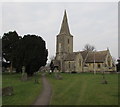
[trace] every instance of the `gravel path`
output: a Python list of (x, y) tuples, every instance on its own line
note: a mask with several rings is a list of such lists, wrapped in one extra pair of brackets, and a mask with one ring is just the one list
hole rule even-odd
[(36, 101), (35, 101), (34, 105), (49, 105), (51, 99), (52, 91), (51, 85), (50, 85), (45, 76), (45, 74), (43, 74), (42, 77), (42, 82), (43, 86), (42, 93), (41, 92), (40, 97), (39, 95)]

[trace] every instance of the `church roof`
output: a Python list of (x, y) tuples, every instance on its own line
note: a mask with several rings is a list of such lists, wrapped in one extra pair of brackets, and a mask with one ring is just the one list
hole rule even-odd
[(77, 52), (72, 52), (74, 53), (70, 53), (66, 55), (65, 61), (74, 61), (76, 57), (77, 54), (80, 54)]
[(70, 53), (66, 55), (65, 60), (66, 61), (74, 61), (76, 57), (76, 55), (80, 53), (82, 56), (83, 60), (87, 63), (94, 63), (94, 59), (96, 63), (100, 62), (104, 62), (107, 54), (108, 54), (108, 51), (106, 50), (102, 51), (94, 51), (96, 52), (90, 51), (92, 52), (88, 51), (90, 52), (86, 51), (82, 51)]
[(80, 52), (82, 56), (82, 57), (84, 61), (88, 53), (88, 51), (80, 51)]
[(93, 63), (95, 59), (95, 62), (104, 62), (107, 54), (109, 52), (106, 50), (104, 51), (97, 51), (93, 52), (83, 51), (80, 52), (82, 56), (86, 63)]
[(67, 16), (66, 9), (64, 12), (64, 15), (61, 27), (59, 35), (62, 34), (66, 34), (70, 35), (70, 32), (68, 24)]

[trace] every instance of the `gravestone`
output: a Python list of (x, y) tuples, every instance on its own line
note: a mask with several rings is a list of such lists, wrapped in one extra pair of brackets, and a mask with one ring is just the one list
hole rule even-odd
[(28, 80), (26, 72), (23, 76), (22, 74), (21, 81), (27, 81)]
[(34, 73), (35, 79), (35, 83), (39, 84), (38, 77), (39, 79), (38, 74), (38, 72), (36, 72)]
[(61, 75), (58, 75), (57, 78), (58, 80), (62, 80), (63, 79)]
[(13, 87), (11, 86), (7, 86), (9, 87), (2, 88), (2, 96), (9, 96), (13, 95)]
[(100, 83), (104, 84), (108, 84), (107, 80), (105, 78), (104, 71), (102, 74), (102, 82)]
[(27, 74), (25, 72), (25, 66), (23, 66), (22, 69), (22, 74), (21, 81), (27, 81)]
[(104, 84), (108, 84), (107, 80), (104, 80), (100, 83)]
[(54, 70), (55, 74), (55, 78), (59, 80), (63, 79), (62, 78), (62, 76), (60, 74), (59, 69), (58, 71), (56, 67)]

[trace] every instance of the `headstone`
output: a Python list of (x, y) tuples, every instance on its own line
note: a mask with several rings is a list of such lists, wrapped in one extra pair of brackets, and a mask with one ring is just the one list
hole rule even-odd
[(22, 81), (26, 81), (27, 79), (27, 74), (25, 72), (25, 66), (23, 66), (22, 69), (22, 75), (21, 79)]
[(27, 81), (27, 75), (26, 72), (23, 76), (22, 74), (21, 81)]
[(61, 80), (63, 79), (61, 75), (58, 75), (58, 79)]
[(104, 71), (102, 74), (102, 82), (100, 83), (104, 84), (108, 84), (107, 80), (105, 78)]
[(105, 80), (104, 80), (100, 83), (104, 84), (108, 84), (109, 83)]
[(22, 75), (24, 75), (25, 71), (25, 66), (23, 66), (22, 69)]
[(7, 86), (9, 87), (2, 88), (2, 96), (9, 96), (13, 95), (13, 87), (11, 86)]
[(35, 74), (35, 83), (39, 84), (38, 77), (38, 72), (35, 72), (34, 76)]
[(59, 80), (63, 79), (62, 78), (62, 76), (60, 74), (59, 69), (58, 71), (55, 67), (54, 73), (55, 71), (55, 78)]

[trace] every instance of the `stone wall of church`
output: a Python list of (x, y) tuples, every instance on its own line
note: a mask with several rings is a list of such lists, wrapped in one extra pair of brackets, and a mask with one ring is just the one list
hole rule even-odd
[(94, 63), (96, 64), (92, 63), (86, 63), (87, 67), (84, 68), (86, 72), (89, 71), (87, 72), (93, 71), (94, 71), (94, 70), (98, 72), (103, 71), (116, 71), (116, 67), (113, 61), (111, 54), (110, 53), (108, 49), (108, 53), (106, 57), (104, 62)]
[(116, 67), (114, 66), (109, 67), (108, 65), (106, 66), (105, 67), (106, 63), (94, 63), (96, 64), (92, 63), (87, 63), (86, 65), (88, 66), (84, 68), (84, 71), (87, 72), (93, 72), (95, 69), (96, 72), (105, 71), (116, 71)]
[(56, 46), (56, 54), (63, 53), (67, 53), (65, 54), (70, 53), (74, 52), (73, 51), (73, 36), (69, 35), (64, 35), (66, 34), (62, 35), (58, 35), (57, 37), (57, 39), (56, 43), (57, 41)]
[(82, 72), (83, 63), (82, 65), (83, 60), (81, 55), (79, 53), (77, 56), (76, 54), (75, 63), (75, 71), (78, 72)]
[(88, 66), (85, 68), (85, 71), (89, 72), (98, 71), (96, 72), (101, 71), (103, 70), (103, 63), (89, 63), (85, 64)]
[(65, 68), (65, 72), (82, 72), (83, 64), (82, 65), (83, 60), (81, 55), (79, 54), (78, 53), (73, 61), (65, 61), (65, 65), (64, 63)]
[(75, 70), (75, 61), (65, 61), (65, 72), (74, 72)]
[(73, 51), (73, 37), (69, 35), (65, 37), (64, 40), (64, 49), (65, 49), (67, 53), (72, 53)]
[(112, 56), (111, 57), (109, 50), (105, 60), (104, 65), (106, 71), (116, 71), (116, 66), (113, 61)]

